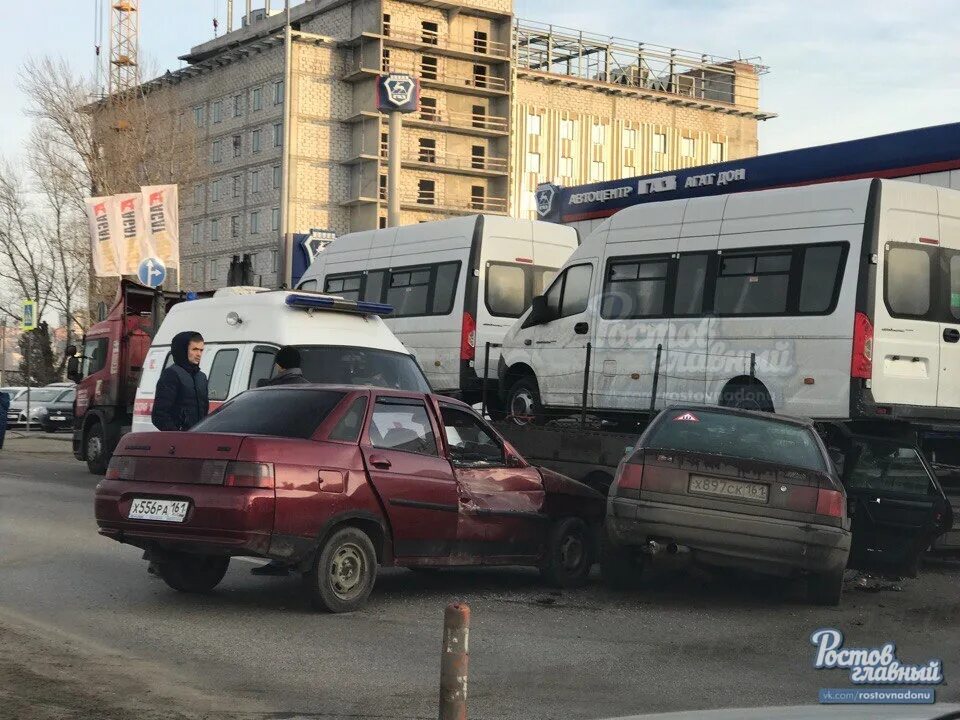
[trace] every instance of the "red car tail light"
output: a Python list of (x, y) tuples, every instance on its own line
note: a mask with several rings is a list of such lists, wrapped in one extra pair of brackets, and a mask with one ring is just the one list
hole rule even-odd
[(274, 468), (272, 464), (251, 462), (232, 461), (226, 464), (223, 482), (224, 486), (274, 488), (275, 484), (274, 475)]
[(868, 379), (872, 378), (873, 330), (873, 326), (866, 314), (858, 311), (855, 316), (851, 365), (851, 377), (855, 378)]
[(643, 464), (629, 463), (625, 463), (621, 466), (621, 470), (616, 482), (618, 489), (627, 489), (640, 490), (642, 487), (642, 483), (644, 467)]
[(105, 476), (105, 480), (132, 480), (135, 478), (137, 458), (128, 456), (113, 456), (108, 466)]
[(476, 341), (476, 324), (474, 319), (470, 313), (464, 311), (462, 322), (461, 348), (460, 355), (461, 360), (473, 360), (475, 357)]
[(818, 490), (817, 499), (816, 514), (831, 517), (840, 518), (844, 518), (844, 494), (836, 490), (822, 488)]

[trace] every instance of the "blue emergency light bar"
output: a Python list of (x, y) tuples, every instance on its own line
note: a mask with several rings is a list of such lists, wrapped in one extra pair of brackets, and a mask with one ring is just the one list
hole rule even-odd
[(285, 301), (288, 306), (302, 308), (321, 309), (362, 314), (387, 315), (391, 314), (394, 310), (393, 306), (385, 304), (361, 301), (352, 301), (333, 297), (295, 293), (287, 296)]

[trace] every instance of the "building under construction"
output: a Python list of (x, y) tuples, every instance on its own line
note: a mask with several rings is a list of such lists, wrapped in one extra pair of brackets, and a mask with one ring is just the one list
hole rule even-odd
[(403, 224), (477, 212), (535, 217), (534, 190), (540, 181), (572, 185), (756, 155), (758, 121), (773, 117), (759, 108), (759, 78), (767, 69), (755, 60), (731, 60), (515, 19), (511, 0), (310, 0), (289, 8), (290, 42), (286, 41), (287, 14), (283, 8), (238, 6), (238, 28), (229, 17), (221, 35), (183, 55), (186, 66), (143, 85), (148, 97), (164, 98), (160, 111), (172, 112), (203, 160), (197, 172), (180, 180), (182, 280), (189, 289), (226, 285), (232, 261), (249, 256), (254, 282), (274, 287), (285, 281), (285, 238), (317, 228), (341, 233), (384, 226), (386, 217), (386, 118), (376, 111), (375, 83), (384, 71), (411, 72), (421, 79), (421, 109), (404, 119), (401, 144), (400, 198)]

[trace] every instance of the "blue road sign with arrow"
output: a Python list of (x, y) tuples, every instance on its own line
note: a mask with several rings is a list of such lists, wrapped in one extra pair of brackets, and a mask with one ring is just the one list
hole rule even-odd
[(163, 263), (156, 258), (148, 258), (139, 265), (138, 272), (138, 279), (142, 284), (152, 288), (158, 287), (164, 282), (166, 275), (166, 269)]

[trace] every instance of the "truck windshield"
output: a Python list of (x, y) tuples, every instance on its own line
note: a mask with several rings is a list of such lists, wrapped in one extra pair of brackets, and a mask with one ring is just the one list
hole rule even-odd
[(401, 353), (367, 348), (346, 346), (297, 346), (301, 356), (301, 367), (305, 378), (312, 382), (333, 384), (364, 385), (430, 393), (430, 388), (420, 368), (412, 356)]
[(697, 409), (693, 410), (669, 410), (653, 429), (650, 436), (643, 444), (650, 448), (696, 452), (758, 460), (822, 471), (826, 469), (823, 457), (810, 429), (780, 421)]

